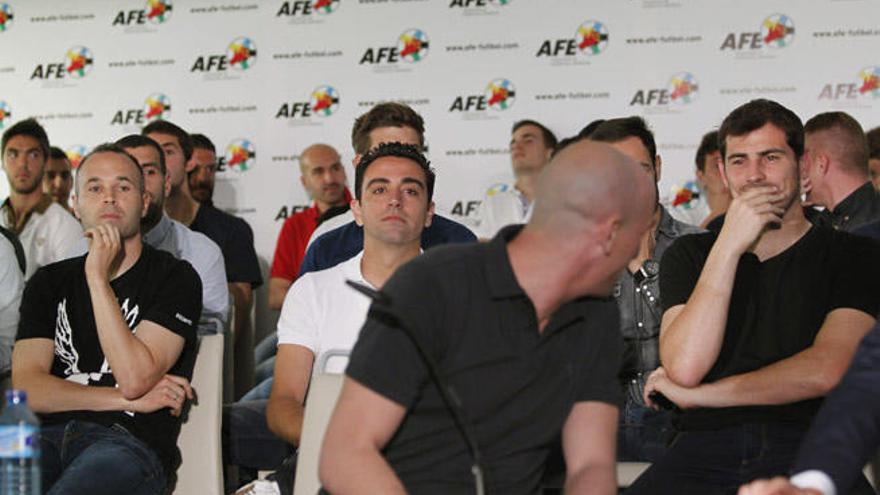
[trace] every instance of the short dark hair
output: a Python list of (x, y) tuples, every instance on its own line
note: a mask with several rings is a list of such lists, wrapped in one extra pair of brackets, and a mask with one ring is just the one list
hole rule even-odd
[(187, 162), (191, 159), (193, 152), (193, 145), (190, 139), (190, 135), (180, 127), (166, 120), (155, 120), (143, 128), (141, 134), (145, 136), (151, 133), (156, 133), (172, 135), (176, 138), (183, 152), (185, 160)]
[(631, 116), (622, 118), (609, 119), (597, 124), (592, 132), (587, 136), (590, 140), (608, 143), (615, 143), (631, 137), (636, 137), (641, 141), (650, 156), (652, 166), (656, 164), (656, 146), (654, 137), (647, 124), (643, 118), (639, 116)]
[(139, 181), (138, 188), (142, 194), (145, 190), (144, 177), (143, 172), (136, 159), (122, 147), (114, 143), (107, 143), (98, 145), (82, 158), (78, 167), (75, 177), (75, 190), (79, 196), (79, 177), (88, 161), (95, 155), (101, 153), (113, 153), (121, 155), (131, 161), (137, 171), (137, 176)]
[(213, 142), (204, 134), (195, 133), (190, 135), (190, 139), (194, 150), (195, 149), (200, 149), (209, 151), (216, 154), (216, 148)]
[(763, 127), (768, 123), (773, 125), (785, 133), (787, 144), (794, 152), (798, 160), (802, 157), (804, 149), (804, 135), (802, 122), (794, 112), (775, 101), (764, 99), (755, 99), (736, 108), (723, 121), (719, 129), (718, 143), (722, 157), (726, 162), (726, 139), (730, 136), (736, 137), (745, 135)]
[(424, 119), (408, 105), (395, 102), (384, 102), (376, 105), (356, 119), (353, 126), (351, 139), (353, 148), (357, 154), (365, 155), (369, 150), (371, 145), (369, 134), (377, 128), (390, 127), (409, 127), (415, 130), (419, 136), (419, 148), (424, 150)]
[(578, 138), (587, 138), (601, 125), (607, 120), (605, 119), (596, 119), (591, 122), (581, 129), (577, 135)]
[(435, 173), (430, 167), (430, 163), (418, 147), (411, 145), (398, 142), (391, 142), (380, 144), (363, 155), (355, 168), (355, 193), (356, 199), (361, 200), (363, 182), (366, 170), (373, 162), (380, 158), (390, 156), (408, 159), (414, 162), (421, 168), (425, 175), (428, 198), (428, 202), (432, 201), (435, 179)]
[(545, 148), (556, 148), (558, 141), (554, 133), (542, 124), (534, 120), (525, 119), (516, 122), (512, 127), (511, 134), (515, 133), (520, 128), (527, 125), (535, 126), (540, 129), (542, 135)]
[(119, 139), (114, 143), (117, 146), (124, 149), (130, 149), (144, 147), (152, 147), (157, 151), (159, 158), (159, 166), (162, 176), (165, 176), (167, 172), (164, 152), (159, 144), (154, 140), (145, 135), (131, 134)]
[(44, 161), (48, 159), (50, 151), (50, 146), (48, 136), (44, 128), (40, 125), (36, 119), (31, 118), (20, 121), (8, 128), (2, 135), (2, 142), (0, 142), (0, 153), (5, 154), (5, 150), (10, 139), (16, 136), (22, 135), (31, 137), (37, 141), (43, 153)]
[(65, 151), (60, 148), (56, 146), (50, 146), (49, 151), (49, 158), (57, 160), (63, 159), (69, 162), (69, 158), (65, 152)]
[(867, 132), (866, 136), (869, 148), (869, 158), (874, 159), (880, 159), (880, 127), (875, 127), (875, 128)]
[(862, 127), (853, 117), (844, 112), (836, 111), (817, 114), (808, 120), (804, 125), (804, 135), (818, 132), (829, 131), (834, 132), (834, 144), (840, 155), (839, 157), (842, 167), (855, 171), (861, 174), (868, 174), (869, 147), (868, 142)]
[(705, 172), (705, 158), (710, 154), (719, 151), (718, 134), (716, 129), (705, 134), (702, 138), (696, 152), (695, 159), (696, 168), (701, 172)]

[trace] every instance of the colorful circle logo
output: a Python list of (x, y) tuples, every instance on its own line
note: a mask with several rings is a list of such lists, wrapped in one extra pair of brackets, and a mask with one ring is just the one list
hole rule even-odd
[(874, 98), (880, 98), (880, 66), (875, 66), (871, 67), (866, 67), (859, 72), (859, 78), (860, 82), (859, 87), (859, 93), (863, 95), (870, 95)]
[(11, 117), (11, 109), (7, 102), (0, 100), (0, 129), (4, 128), (5, 124)]
[(698, 203), (700, 196), (700, 190), (698, 184), (693, 181), (689, 181), (680, 187), (676, 186), (672, 188), (672, 198), (671, 206), (676, 207), (681, 207), (686, 210), (693, 209)]
[(398, 44), (397, 49), (402, 59), (407, 62), (419, 62), (427, 55), (429, 46), (429, 41), (425, 32), (419, 29), (410, 29), (401, 34), (398, 40)]
[(774, 48), (782, 48), (788, 46), (793, 40), (795, 32), (794, 24), (790, 17), (783, 14), (775, 14), (766, 18), (763, 22), (761, 28), (761, 35), (764, 45)]
[(157, 24), (161, 24), (167, 21), (171, 17), (172, 5), (171, 0), (147, 0), (144, 11), (149, 21)]
[(83, 46), (76, 46), (69, 49), (65, 56), (65, 70), (69, 76), (77, 79), (85, 77), (91, 71), (93, 64), (93, 59), (91, 51), (87, 48)]
[(171, 103), (169, 98), (165, 95), (161, 93), (156, 93), (149, 95), (145, 101), (145, 106), (144, 111), (146, 120), (149, 121), (160, 119), (168, 119), (171, 111)]
[(669, 90), (670, 98), (674, 103), (683, 104), (691, 103), (697, 97), (699, 86), (697, 80), (691, 73), (685, 72), (681, 72), (671, 77), (669, 84)]
[(75, 145), (66, 149), (65, 152), (71, 164), (72, 169), (77, 169), (83, 157), (88, 153), (88, 149), (82, 145)]
[(514, 85), (508, 79), (495, 79), (489, 83), (485, 91), (485, 95), (489, 108), (496, 110), (505, 110), (511, 107), (515, 101), (516, 94)]
[(255, 164), (256, 156), (254, 143), (248, 139), (235, 139), (226, 147), (225, 160), (228, 167), (239, 172), (244, 172), (252, 168)]
[(0, 32), (3, 32), (7, 30), (11, 27), (14, 16), (12, 8), (8, 3), (2, 3), (0, 6)]
[(238, 70), (246, 70), (252, 67), (256, 62), (257, 52), (256, 47), (253, 41), (246, 37), (238, 37), (229, 44), (227, 51), (227, 58), (231, 66)]
[(324, 15), (332, 13), (338, 9), (339, 5), (339, 0), (314, 0), (312, 4), (312, 9), (316, 11), (320, 14), (324, 14)]
[(594, 20), (588, 20), (580, 25), (577, 30), (575, 38), (579, 53), (587, 55), (597, 55), (604, 51), (607, 47), (609, 38), (606, 26), (601, 22)]
[(339, 108), (339, 94), (336, 89), (328, 85), (323, 85), (318, 87), (312, 92), (310, 100), (310, 108), (311, 112), (325, 117), (333, 114)]
[(486, 191), (486, 195), (490, 197), (503, 193), (508, 192), (511, 188), (510, 184), (502, 183), (497, 183), (490, 186)]

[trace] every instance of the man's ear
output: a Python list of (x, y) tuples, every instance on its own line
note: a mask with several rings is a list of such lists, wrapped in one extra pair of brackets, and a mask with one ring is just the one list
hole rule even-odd
[(78, 197), (76, 193), (74, 193), (72, 197), (72, 206), (74, 215), (77, 220), (81, 220), (81, 216), (79, 212), (78, 203)]
[(359, 200), (353, 198), (350, 203), (350, 208), (353, 214), (355, 221), (357, 225), (363, 227), (363, 219), (362, 212)]
[(662, 160), (661, 155), (657, 154), (655, 158), (655, 163), (654, 167), (655, 177), (656, 182), (660, 183), (662, 172)]
[(171, 190), (172, 187), (171, 178), (170, 174), (166, 172), (165, 176), (164, 193), (165, 198), (169, 197)]
[(357, 167), (362, 158), (362, 154), (355, 154), (355, 155), (352, 159), (352, 167), (356, 170)]
[(197, 164), (193, 156), (185, 164), (185, 172), (188, 174), (194, 170), (197, 166)]
[(432, 200), (428, 206), (425, 221), (424, 228), (430, 227), (432, 223), (435, 210), (435, 204)]
[(606, 257), (611, 255), (614, 249), (616, 238), (621, 228), (621, 220), (616, 217), (611, 217), (604, 222), (598, 225), (598, 234), (599, 245), (603, 253)]
[(723, 159), (719, 155), (716, 165), (717, 166), (723, 183), (726, 189), (730, 192), (730, 188)]
[[(145, 191), (142, 195), (142, 207), (141, 218), (144, 218), (147, 214), (150, 202), (150, 195)], [(170, 186), (170, 180), (168, 183), (169, 183)]]

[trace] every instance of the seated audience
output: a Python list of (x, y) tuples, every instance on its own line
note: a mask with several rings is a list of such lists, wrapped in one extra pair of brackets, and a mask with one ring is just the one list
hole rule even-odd
[(25, 119), (6, 129), (2, 137), (2, 163), (9, 185), (10, 195), (0, 206), (0, 226), (5, 227), (17, 235), (25, 251), (26, 263), (25, 279), (29, 278), (38, 268), (65, 258), (70, 248), (83, 237), (82, 228), (72, 215), (43, 192), (42, 183), (50, 148), (47, 133), (35, 119)]
[(179, 415), (185, 400), (193, 397), (189, 384), (195, 354), (196, 322), (201, 309), (200, 278), (188, 263), (144, 244), (139, 230), (141, 217), (149, 201), (140, 167), (131, 156), (115, 145), (101, 145), (83, 159), (76, 177), (75, 210), (83, 225), (88, 243), (88, 254), (42, 267), (31, 277), (24, 292), (19, 329), (13, 356), (13, 386), (28, 393), (28, 406), (38, 414), (42, 424), (39, 441), (43, 491), (53, 494), (165, 494), (173, 487), (180, 458), (176, 443), (180, 427)]
[(720, 233), (695, 234), (678, 239), (665, 253), (660, 272), (663, 313), (660, 338), (661, 367), (649, 377), (644, 391), (648, 404), (662, 405), (659, 394), (682, 410), (677, 438), (666, 453), (629, 488), (628, 493), (732, 493), (742, 482), (787, 473), (800, 443), (824, 396), (836, 385), (849, 364), (857, 344), (875, 323), (880, 287), (880, 247), (869, 240), (809, 223), (799, 203), (799, 163), (804, 153), (803, 126), (794, 112), (770, 100), (756, 100), (740, 106), (726, 117), (719, 130), (719, 145), (724, 162), (723, 176), (733, 198)]
[(724, 214), (727, 209), (731, 199), (730, 194), (722, 179), (719, 167), (720, 163), (720, 153), (718, 145), (718, 131), (711, 131), (703, 136), (699, 145), (695, 156), (698, 191), (694, 192), (685, 188), (678, 191), (670, 201), (670, 212), (673, 217), (680, 221), (705, 228), (714, 220)]

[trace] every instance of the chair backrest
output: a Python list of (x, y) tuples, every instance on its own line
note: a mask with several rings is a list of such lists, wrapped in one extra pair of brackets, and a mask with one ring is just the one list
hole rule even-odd
[(197, 396), (198, 404), (192, 404), (185, 422), (182, 425), (178, 441), (182, 459), (182, 463), (177, 473), (178, 479), (174, 495), (192, 495), (196, 494), (215, 495), (223, 495), (223, 480), (221, 434), (222, 409), (224, 336), (219, 334), (201, 336), (191, 383)]
[(320, 482), (318, 476), (318, 465), (320, 450), (324, 434), (342, 387), (344, 375), (340, 374), (326, 374), (322, 373), (312, 377), (305, 406), (303, 425), (297, 459), (296, 473), (294, 483), (294, 495), (314, 495), (320, 488)]

